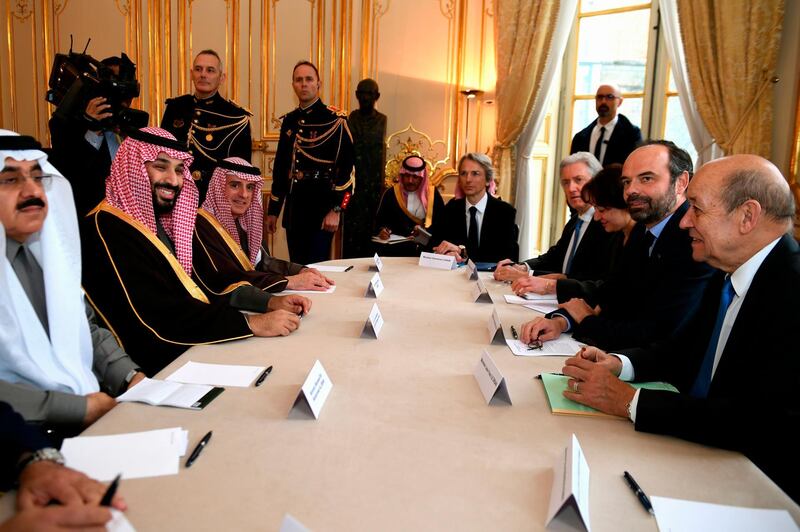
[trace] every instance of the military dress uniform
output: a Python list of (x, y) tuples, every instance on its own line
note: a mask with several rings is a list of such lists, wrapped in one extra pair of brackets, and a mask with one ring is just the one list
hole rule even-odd
[(307, 264), (328, 260), (333, 233), (321, 229), (324, 217), (332, 210), (340, 212), (346, 208), (354, 191), (355, 180), (352, 174), (354, 158), (352, 139), (345, 113), (323, 103), (319, 98), (305, 109), (299, 107), (283, 117), (278, 146), (273, 167), (273, 181), (268, 210), (269, 215), (278, 216), (285, 201), (286, 205), (282, 224), (287, 233), (287, 241), (291, 262)]
[(200, 204), (204, 201), (209, 181), (218, 161), (235, 156), (250, 161), (252, 144), (249, 118), (253, 114), (217, 93), (207, 99), (200, 99), (190, 94), (166, 100), (166, 107), (161, 123), (161, 127), (172, 133), (179, 142), (187, 144), (194, 158), (191, 168), (192, 174), (200, 192)]

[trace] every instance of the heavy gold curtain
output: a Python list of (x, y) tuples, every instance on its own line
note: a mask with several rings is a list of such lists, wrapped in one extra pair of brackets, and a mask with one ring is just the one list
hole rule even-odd
[(689, 79), (700, 116), (711, 134), (726, 154), (749, 153), (769, 158), (771, 153), (773, 98), (772, 86), (777, 60), (785, 0), (678, 0), (678, 11)]
[(512, 192), (515, 188), (513, 173), (514, 150), (525, 125), (528, 121), (538, 92), (542, 90), (541, 83), (555, 28), (560, 2), (551, 0), (497, 0), (495, 8), (494, 27), (497, 76), (496, 89), (497, 112), (495, 162), (498, 166), (499, 192), (502, 197), (512, 200)]

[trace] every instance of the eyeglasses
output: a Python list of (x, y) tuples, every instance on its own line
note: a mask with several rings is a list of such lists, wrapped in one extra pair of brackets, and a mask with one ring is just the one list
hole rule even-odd
[(542, 341), (538, 339), (532, 339), (527, 345), (528, 350), (541, 350), (543, 347), (543, 341)]
[(595, 96), (596, 100), (601, 101), (605, 100), (608, 101), (612, 101), (621, 97), (611, 93), (608, 94), (598, 94)]
[(11, 175), (0, 174), (0, 188), (7, 190), (14, 190), (22, 188), (26, 179), (29, 179), (39, 186), (47, 188), (55, 175), (45, 174), (29, 176), (10, 174)]

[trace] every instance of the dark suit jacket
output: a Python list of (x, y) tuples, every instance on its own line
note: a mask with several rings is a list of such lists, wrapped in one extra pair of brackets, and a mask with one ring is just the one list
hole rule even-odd
[(582, 280), (571, 276), (566, 279), (560, 279), (556, 281), (556, 292), (558, 301), (562, 303), (573, 298), (581, 298), (588, 301), (596, 299), (596, 293), (600, 290), (605, 283), (608, 276), (618, 268), (626, 245), (623, 232), (619, 231), (614, 233), (609, 234), (608, 257), (608, 270), (602, 277)]
[[(516, 209), (509, 204), (488, 194), (488, 199), (481, 226), (481, 231), (479, 237), (479, 248), (477, 252), (468, 249), (469, 257), (476, 262), (497, 262), (506, 258), (518, 260), (519, 251), (515, 221)], [(432, 235), (436, 243), (446, 240), (457, 245), (467, 245), (467, 233), (465, 209), (466, 198), (454, 199), (449, 201), (445, 207), (442, 223), (442, 235)]]
[[(640, 128), (634, 125), (623, 114), (618, 114), (618, 121), (608, 141), (604, 158), (602, 162), (603, 166), (615, 163), (623, 164), (628, 155), (642, 142), (642, 137)], [(581, 151), (590, 152), (590, 142), (592, 130), (597, 122), (597, 118), (584, 129), (580, 131), (574, 136), (571, 144), (570, 153), (571, 154)]]
[[(591, 220), (580, 242), (573, 259), (570, 278), (584, 280), (604, 278), (609, 273), (610, 255), (611, 249), (610, 245), (611, 237), (597, 221)], [(573, 216), (566, 224), (558, 241), (546, 252), (538, 257), (526, 260), (525, 263), (538, 275), (550, 273), (562, 273), (564, 259), (569, 249), (569, 245), (576, 225), (577, 217)]]
[(632, 360), (637, 381), (665, 380), (672, 383), (684, 393), (678, 394), (645, 390), (640, 393), (636, 415), (636, 430), (671, 435), (709, 445), (736, 450), (745, 454), (796, 501), (800, 503), (800, 458), (797, 452), (797, 437), (792, 435), (800, 424), (800, 401), (796, 392), (800, 387), (800, 358), (795, 335), (800, 328), (800, 312), (796, 309), (800, 298), (800, 248), (790, 235), (785, 235), (762, 263), (747, 292), (722, 353), (706, 399), (691, 398), (688, 394), (698, 373), (715, 322), (724, 275), (719, 271), (709, 284), (696, 317), (679, 334), (664, 342), (623, 353)]
[(0, 489), (9, 489), (16, 479), (18, 461), (21, 455), (26, 452), (32, 452), (42, 448), (53, 446), (37, 428), (27, 425), (22, 417), (18, 414), (6, 403), (0, 401)]
[[(708, 264), (695, 262), (692, 258), (691, 241), (688, 232), (681, 229), (678, 224), (688, 208), (688, 202), (684, 202), (674, 213), (657, 239), (651, 255), (647, 256), (646, 228), (642, 223), (635, 226), (624, 249), (619, 265), (595, 294), (587, 302), (593, 306), (599, 304), (602, 310), (599, 315), (586, 317), (579, 325), (570, 318), (575, 338), (607, 350), (615, 350), (642, 346), (661, 339), (674, 332), (696, 312), (704, 289), (714, 270)], [(559, 292), (559, 299), (568, 299), (573, 295)], [(560, 309), (557, 314), (568, 314)]]

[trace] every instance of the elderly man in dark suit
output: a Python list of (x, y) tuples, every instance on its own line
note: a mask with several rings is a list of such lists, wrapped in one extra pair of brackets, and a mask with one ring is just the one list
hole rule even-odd
[(492, 196), (494, 170), (490, 160), (486, 155), (474, 152), (465, 154), (460, 160), (458, 165), (459, 177), (455, 198), (449, 201), (444, 210), (440, 234), (433, 234), (434, 241), (439, 242), (434, 251), (438, 253), (455, 255), (460, 263), (466, 255), (475, 262), (497, 262), (504, 258), (512, 257), (517, 260), (519, 250), (518, 246), (515, 222), (516, 210), (509, 204)]
[(598, 118), (574, 136), (571, 144), (570, 153), (585, 151), (593, 153), (603, 166), (615, 163), (623, 164), (628, 156), (642, 141), (642, 137), (640, 128), (632, 124), (628, 118), (616, 111), (623, 101), (620, 90), (616, 85), (604, 84), (597, 89), (595, 101)]
[[(796, 392), (800, 384), (800, 359), (797, 355), (796, 331), (800, 328), (800, 314), (796, 309), (800, 296), (800, 248), (790, 234), (794, 213), (794, 200), (785, 179), (771, 162), (754, 155), (738, 155), (706, 163), (692, 182), (687, 193), (690, 207), (680, 223), (692, 239), (693, 258), (719, 269), (705, 291), (701, 307), (685, 329), (664, 342), (612, 355), (591, 347), (566, 362), (563, 373), (571, 377), (568, 398), (610, 413), (631, 418), (637, 430), (671, 435), (705, 444), (736, 450), (745, 454), (793, 498), (800, 502), (800, 482), (796, 474), (800, 466), (793, 434), (800, 420), (800, 405)], [(636, 392), (626, 381), (664, 380), (673, 383), (681, 393), (644, 390)]]
[[(633, 152), (624, 165), (622, 177), (624, 195), (632, 218), (637, 221), (618, 267), (609, 276), (599, 292), (588, 301), (576, 297), (561, 304), (559, 309), (543, 318), (538, 318), (522, 326), (522, 337), (526, 342), (532, 339), (549, 340), (568, 330), (577, 339), (605, 349), (634, 348), (665, 337), (681, 326), (699, 305), (702, 292), (713, 271), (709, 266), (692, 260), (691, 238), (679, 228), (679, 223), (689, 206), (684, 196), (693, 170), (691, 157), (670, 141), (651, 141)], [(558, 297), (563, 301), (569, 295), (561, 292)]]
[(595, 280), (604, 278), (608, 272), (610, 261), (610, 236), (594, 218), (595, 208), (582, 200), (582, 188), (603, 168), (592, 154), (585, 152), (581, 152), (571, 155), (562, 160), (559, 167), (560, 183), (565, 195), (567, 203), (574, 213), (563, 229), (560, 239), (547, 252), (518, 264), (514, 264), (510, 259), (499, 262), (494, 274), (495, 280), (510, 281), (521, 278), (527, 278), (519, 284), (525, 291), (537, 291), (546, 283), (554, 283), (553, 278), (560, 279), (568, 277), (581, 280)]

